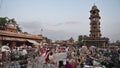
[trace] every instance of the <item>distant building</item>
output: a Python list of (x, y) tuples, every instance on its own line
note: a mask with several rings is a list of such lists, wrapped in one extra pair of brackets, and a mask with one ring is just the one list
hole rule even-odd
[(71, 45), (70, 46), (74, 45), (74, 39), (72, 37), (67, 41), (67, 45)]
[(45, 40), (47, 39), (43, 39), (42, 42), (43, 45), (48, 45), (47, 41)]
[(10, 32), (14, 32), (17, 33), (17, 29), (16, 26), (13, 25), (11, 20), (6, 26), (6, 31)]
[(12, 21), (8, 22), (7, 26), (6, 24), (6, 29), (4, 30), (0, 30), (0, 47), (3, 45), (9, 44), (9, 47), (12, 47), (10, 48), (21, 45), (22, 44), (26, 44), (26, 42), (29, 42), (33, 44), (39, 44), (37, 43), (42, 41), (42, 36), (40, 35), (41, 36), (30, 34), (26, 34), (18, 32), (16, 26), (15, 26), (10, 22)]
[(83, 38), (83, 44), (87, 46), (91, 46), (104, 47), (108, 46), (109, 40), (109, 38), (104, 37), (100, 37), (102, 36), (100, 28), (100, 21), (101, 17), (99, 15), (100, 10), (98, 9), (96, 5), (93, 5), (91, 10), (90, 11), (90, 18), (89, 16), (90, 22), (90, 32), (89, 37), (87, 37)]

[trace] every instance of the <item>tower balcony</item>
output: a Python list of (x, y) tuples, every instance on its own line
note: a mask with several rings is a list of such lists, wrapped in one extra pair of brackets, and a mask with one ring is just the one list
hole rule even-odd
[(94, 33), (98, 32), (102, 32), (99, 30), (92, 30), (94, 29), (90, 30), (90, 32), (96, 32)]
[(90, 19), (97, 18), (101, 19), (102, 18), (98, 15), (92, 15), (88, 18)]

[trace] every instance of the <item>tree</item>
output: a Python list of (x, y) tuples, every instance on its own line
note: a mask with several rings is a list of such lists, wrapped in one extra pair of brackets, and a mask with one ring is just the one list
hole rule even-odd
[(116, 46), (120, 46), (120, 40), (118, 40), (115, 42)]
[(83, 36), (81, 35), (78, 36), (78, 41), (82, 41)]
[(7, 17), (0, 17), (0, 30), (5, 30), (7, 23), (8, 25)]
[(22, 32), (21, 28), (20, 28), (18, 23), (17, 25), (17, 22), (13, 19), (15, 18), (11, 19), (7, 18), (9, 17), (0, 17), (0, 30), (5, 30), (6, 29), (6, 25), (11, 21), (11, 23), (15, 26), (16, 26), (18, 32)]
[(50, 39), (46, 37), (43, 38), (47, 41), (46, 42), (50, 44), (51, 43), (51, 39)]
[(28, 34), (28, 32), (23, 32), (24, 34)]
[(21, 27), (20, 29), (19, 24), (18, 25), (14, 18), (12, 19), (11, 20), (13, 25), (16, 26), (18, 32), (22, 32)]
[(82, 42), (83, 38), (89, 37), (86, 35), (80, 35), (79, 34), (78, 39), (76, 43), (78, 46), (82, 46), (83, 44), (83, 40)]
[(83, 42), (82, 44), (82, 40), (83, 36), (81, 35), (79, 35), (78, 38), (77, 44), (78, 46), (82, 46)]

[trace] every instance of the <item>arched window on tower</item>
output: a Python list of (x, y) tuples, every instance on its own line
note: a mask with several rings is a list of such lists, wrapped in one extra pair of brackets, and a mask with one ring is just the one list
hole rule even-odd
[(96, 29), (96, 27), (93, 27), (93, 29)]
[(93, 38), (95, 38), (95, 35), (93, 35)]

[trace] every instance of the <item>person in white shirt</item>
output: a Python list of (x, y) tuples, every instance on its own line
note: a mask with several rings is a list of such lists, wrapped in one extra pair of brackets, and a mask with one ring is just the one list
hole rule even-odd
[(53, 64), (54, 60), (53, 56), (53, 52), (50, 52), (49, 59), (51, 64)]
[(23, 48), (22, 53), (22, 54), (24, 57), (27, 53), (26, 49)]
[(56, 63), (53, 56), (53, 52), (50, 52), (49, 59), (49, 63), (48, 68), (55, 68)]

